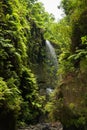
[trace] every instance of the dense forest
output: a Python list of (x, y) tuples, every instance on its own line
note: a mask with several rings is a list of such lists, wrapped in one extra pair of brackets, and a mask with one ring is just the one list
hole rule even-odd
[[(44, 122), (54, 122), (59, 121), (63, 124), (64, 130), (87, 130), (87, 68), (87, 0), (62, 0), (60, 7), (64, 10), (65, 15), (60, 21), (56, 22), (54, 16), (46, 12), (43, 4), (35, 0), (0, 0), (0, 130), (16, 130), (17, 127), (24, 126), (31, 124), (35, 124), (41, 121)], [(57, 56), (58, 64), (58, 68), (54, 69), (54, 66), (48, 64), (49, 61), (47, 57), (46, 48), (46, 40), (49, 40), (55, 49)], [(46, 91), (50, 87), (52, 91)]]

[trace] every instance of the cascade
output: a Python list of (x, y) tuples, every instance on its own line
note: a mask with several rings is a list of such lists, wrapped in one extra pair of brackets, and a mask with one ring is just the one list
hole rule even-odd
[(54, 47), (53, 47), (49, 41), (47, 40), (46, 39), (45, 44), (44, 53), (45, 55), (43, 63), (39, 65), (39, 69), (36, 70), (40, 70), (36, 73), (38, 73), (38, 81), (40, 88), (40, 93), (42, 94), (47, 93), (47, 94), (52, 92), (55, 87), (56, 87), (58, 79), (57, 73), (58, 67), (58, 63), (57, 58)]
[(52, 45), (47, 39), (46, 42), (46, 68), (45, 66), (46, 71), (46, 75), (45, 76), (47, 80), (47, 90), (46, 88), (47, 92), (49, 92), (53, 91), (53, 87), (54, 89), (57, 83), (57, 79), (58, 81), (57, 77), (58, 63), (57, 58), (54, 47)]
[(57, 69), (58, 67), (58, 63), (57, 58), (54, 47), (52, 45), (47, 39), (46, 41), (46, 53), (48, 61), (47, 61), (49, 65), (54, 67), (54, 69)]

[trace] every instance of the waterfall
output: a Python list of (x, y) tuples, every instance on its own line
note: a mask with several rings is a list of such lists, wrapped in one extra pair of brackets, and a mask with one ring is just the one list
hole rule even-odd
[(52, 92), (53, 92), (53, 91), (57, 84), (58, 78), (57, 74), (58, 66), (57, 58), (54, 47), (53, 47), (49, 41), (47, 40), (46, 39), (45, 46), (41, 49), (43, 49), (42, 54), (45, 54), (43, 55), (44, 57), (43, 59), (45, 60), (41, 63), (43, 64), (40, 64), (38, 70), (37, 68), (38, 73), (37, 71), (38, 75), (38, 81), (40, 89), (40, 92), (42, 95), (47, 94), (47, 95)]
[(56, 69), (58, 68), (58, 64), (57, 57), (55, 51), (55, 50), (51, 44), (47, 39), (46, 42), (46, 47), (47, 55), (48, 63), (50, 66), (54, 66), (55, 70)]
[(53, 91), (53, 87), (54, 89), (57, 83), (57, 79), (58, 81), (57, 77), (58, 63), (57, 58), (54, 47), (52, 45), (47, 39), (46, 41), (46, 68), (45, 66), (46, 71), (46, 75), (44, 75), (48, 77), (46, 77), (47, 79), (47, 88), (46, 89), (47, 93), (49, 93)]

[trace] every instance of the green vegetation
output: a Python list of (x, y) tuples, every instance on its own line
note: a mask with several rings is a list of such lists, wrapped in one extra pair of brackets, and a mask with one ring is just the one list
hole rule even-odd
[(59, 54), (58, 57), (59, 65), (58, 74), (59, 76), (58, 87), (55, 88), (55, 90), (50, 97), (50, 99), (45, 108), (49, 113), (49, 116), (52, 121), (55, 121), (60, 120), (64, 126), (64, 129), (69, 130), (74, 129), (79, 130), (81, 129), (86, 130), (87, 128), (87, 106), (86, 102), (87, 102), (86, 98), (87, 94), (87, 83), (86, 79), (87, 75), (87, 39), (86, 41), (87, 33), (87, 23), (86, 25), (87, 19), (87, 9), (86, 5), (87, 3), (86, 1), (76, 0), (78, 1), (72, 0), (62, 0), (61, 6), (63, 8), (66, 15), (60, 22), (52, 24), (49, 29), (52, 33), (46, 32), (46, 36), (49, 36), (49, 40), (55, 42), (58, 46), (56, 50), (57, 50)]
[[(39, 120), (38, 119), (42, 112), (42, 105), (43, 97), (39, 95), (39, 88), (37, 82), (36, 77), (33, 71), (34, 71), (31, 67), (35, 61), (39, 60), (39, 45), (36, 49), (36, 44), (38, 41), (41, 47), (43, 40), (41, 29), (44, 30), (44, 28), (39, 29), (44, 25), (44, 20), (41, 24), (39, 18), (44, 18), (42, 15), (44, 11), (44, 16), (45, 14), (44, 9), (40, 3), (34, 3), (34, 1), (30, 1), (26, 0), (27, 1), (21, 0), (1, 0), (0, 3), (0, 125), (0, 129), (4, 129), (3, 125), (6, 121), (7, 129), (11, 130), (15, 129), (15, 121), (16, 123), (16, 120), (18, 125), (22, 125), (26, 124), (35, 123)], [(32, 55), (34, 50), (33, 48), (35, 48), (37, 53), (36, 54), (38, 55)], [(38, 8), (37, 15), (32, 12), (37, 8)], [(42, 13), (39, 17), (39, 12), (42, 8), (43, 9)], [(50, 15), (46, 14), (45, 19), (49, 16)], [(11, 122), (14, 122), (14, 128), (12, 127), (13, 123)], [(10, 119), (10, 117), (11, 113), (12, 115)]]
[[(7, 129), (8, 130), (15, 130), (17, 125), (18, 127), (37, 123), (41, 118), (47, 121), (61, 121), (65, 129), (70, 129), (86, 130), (87, 128), (87, 74), (87, 6), (86, 8), (87, 3), (86, 0), (62, 0), (60, 8), (63, 8), (66, 15), (63, 19), (58, 22), (54, 22), (54, 16), (46, 12), (44, 8), (42, 3), (38, 2), (35, 0), (1, 0), (0, 3), (0, 129), (3, 130)], [(56, 74), (51, 66), (47, 66), (47, 62), (46, 51), (45, 40), (48, 39), (53, 45), (56, 51), (57, 56), (58, 60), (58, 69)], [(47, 93), (46, 88), (50, 86), (50, 87), (55, 90), (51, 93)]]

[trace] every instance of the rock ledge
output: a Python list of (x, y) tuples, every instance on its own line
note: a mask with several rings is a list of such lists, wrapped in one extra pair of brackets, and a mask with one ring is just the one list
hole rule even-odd
[(29, 127), (18, 129), (19, 130), (63, 130), (63, 127), (61, 123), (60, 122), (56, 122), (54, 123), (42, 123), (35, 125), (30, 125)]

